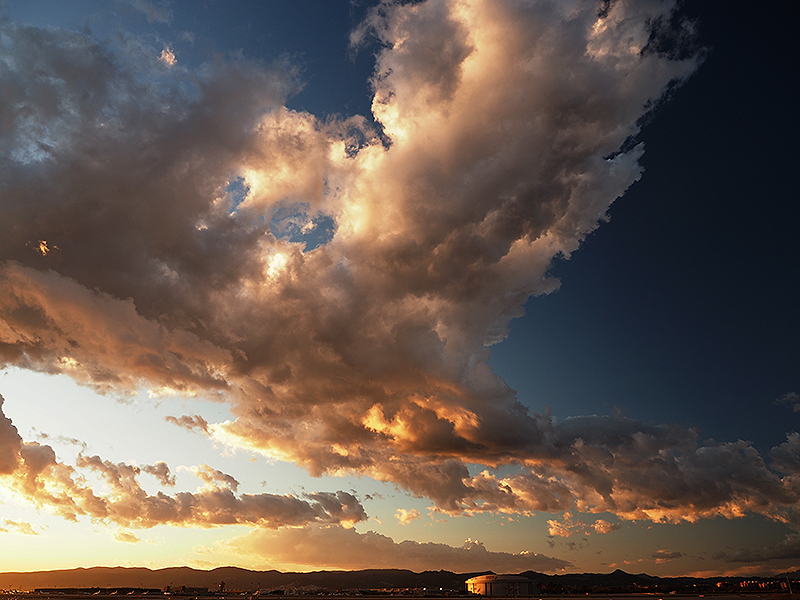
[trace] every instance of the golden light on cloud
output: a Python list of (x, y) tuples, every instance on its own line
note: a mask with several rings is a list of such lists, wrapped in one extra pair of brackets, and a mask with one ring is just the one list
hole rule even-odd
[(71, 357), (64, 356), (59, 359), (59, 363), (61, 364), (63, 368), (70, 369), (76, 369), (81, 365), (78, 361)]
[(177, 64), (177, 58), (173, 50), (169, 47), (165, 47), (161, 52), (159, 56), (159, 60), (164, 64), (171, 67)]
[(395, 516), (398, 521), (401, 525), (407, 525), (413, 521), (421, 518), (421, 515), (418, 510), (414, 509), (409, 510), (401, 508), (395, 512)]
[(29, 243), (28, 245), (32, 246), (37, 253), (41, 254), (41, 256), (46, 256), (59, 248), (55, 245), (51, 245), (45, 240), (40, 240), (34, 243)]
[[(679, 522), (701, 515), (733, 518), (756, 512), (779, 521), (782, 513), (760, 497), (791, 505), (800, 494), (748, 448), (700, 442), (693, 431), (614, 417), (559, 419), (523, 404), (490, 366), (491, 346), (505, 339), (529, 298), (553, 291), (559, 283), (549, 275), (553, 261), (574, 251), (607, 215), (610, 205), (641, 176), (642, 147), (628, 148), (650, 106), (697, 68), (696, 56), (679, 60), (642, 50), (651, 23), (669, 21), (670, 2), (651, 2), (639, 11), (626, 2), (609, 3), (610, 14), (600, 20), (595, 3), (430, 0), (416, 3), (386, 2), (370, 15), (368, 28), (381, 41), (373, 80), (375, 118), (322, 118), (284, 106), (296, 80), (296, 68), (227, 57), (197, 70), (175, 67), (176, 49), (148, 47), (146, 65), (92, 62), (111, 53), (82, 51), (73, 61), (51, 56), (52, 68), (85, 60), (90, 76), (54, 89), (73, 110), (54, 116), (42, 99), (37, 118), (65, 138), (47, 163), (48, 174), (3, 191), (11, 216), (0, 224), (15, 246), (0, 261), (0, 349), (7, 364), (65, 374), (104, 393), (222, 399), (228, 415), (172, 421), (209, 432), (222, 445), (297, 464), (313, 475), (365, 476), (395, 485), (411, 496), (430, 498), (435, 509), (448, 514), (568, 512), (575, 520), (550, 520), (553, 535), (564, 536), (580, 525), (577, 513), (612, 513), (621, 519)], [(274, 496), (234, 496), (231, 482), (215, 471), (199, 470), (206, 484), (191, 514), (152, 515), (148, 523), (223, 523), (225, 502), (243, 511), (228, 520), (243, 523), (353, 523), (353, 514), (337, 520), (314, 503)], [(3, 46), (70, 52), (79, 37), (19, 28), (20, 43)], [(135, 480), (138, 471), (91, 456), (74, 469)], [(10, 464), (47, 453), (7, 432)], [(276, 521), (246, 510), (283, 504), (310, 517)], [(75, 477), (63, 490), (83, 493), (87, 516), (99, 502)], [(702, 487), (717, 464), (724, 464), (730, 486)], [(778, 453), (791, 475), (797, 450), (791, 439)], [(418, 511), (401, 509), (395, 514), (402, 525), (420, 517)], [(123, 513), (106, 517), (127, 527), (133, 521)], [(48, 453), (48, 469), (69, 470)], [(614, 531), (614, 525), (597, 520), (593, 531)], [(30, 200), (52, 197), (53, 211)], [(70, 250), (44, 261), (57, 248), (50, 239)], [(85, 91), (97, 79), (97, 94)]]
[[(56, 248), (46, 239), (74, 228), (70, 261), (49, 272), (11, 258), (0, 266), (5, 295), (0, 301), (0, 334), (9, 347), (8, 359), (46, 371), (54, 367), (103, 392), (226, 396), (233, 420), (208, 426), (217, 440), (301, 465), (312, 474), (374, 474), (449, 511), (617, 510), (625, 498), (655, 519), (661, 503), (646, 504), (642, 487), (627, 474), (636, 457), (674, 446), (701, 463), (698, 443), (689, 435), (616, 418), (594, 437), (597, 420), (562, 422), (524, 407), (489, 365), (489, 346), (504, 339), (528, 298), (556, 288), (548, 273), (554, 256), (569, 254), (604, 219), (610, 204), (641, 176), (641, 148), (620, 151), (669, 82), (687, 78), (698, 62), (630, 51), (646, 25), (670, 14), (670, 3), (653, 3), (641, 14), (618, 2), (601, 28), (595, 5), (538, 4), (433, 0), (415, 4), (388, 3), (369, 17), (367, 27), (382, 43), (373, 80), (376, 125), (363, 118), (322, 120), (284, 105), (297, 73), (233, 58), (194, 72), (176, 69), (140, 77), (139, 64), (98, 71), (107, 104), (67, 115), (73, 136), (110, 149), (105, 163), (86, 156), (69, 157), (61, 180), (37, 179), (12, 199), (22, 216), (15, 224), (43, 257)], [(64, 224), (62, 212), (34, 214), (29, 197), (57, 197), (108, 199), (101, 212), (93, 202), (74, 202), (74, 223)], [(95, 114), (152, 116), (130, 124), (130, 138), (93, 126)], [(468, 465), (519, 467), (514, 476), (471, 475)], [(187, 105), (187, 113), (163, 111), (163, 86), (178, 81), (170, 105)], [(748, 488), (707, 500), (709, 510), (754, 492)], [(673, 459), (671, 473), (678, 482), (693, 476), (687, 460)], [(638, 454), (628, 450), (643, 429), (656, 441)], [(331, 222), (322, 242), (304, 246), (323, 220)], [(86, 91), (77, 83), (68, 100), (82, 108)], [(174, 66), (175, 49), (165, 46), (158, 60)], [(695, 508), (664, 489), (665, 503)], [(18, 47), (76, 47), (54, 37), (50, 46), (30, 43)], [(131, 140), (153, 152), (131, 155)], [(622, 56), (633, 68), (621, 72)]]
[(285, 270), (289, 260), (287, 254), (280, 252), (275, 252), (268, 258), (267, 262), (266, 275), (270, 278), (275, 278)]
[(152, 398), (162, 398), (170, 396), (175, 396), (193, 398), (198, 396), (198, 392), (195, 390), (180, 389), (168, 386), (159, 386), (150, 388), (147, 391), (148, 396)]

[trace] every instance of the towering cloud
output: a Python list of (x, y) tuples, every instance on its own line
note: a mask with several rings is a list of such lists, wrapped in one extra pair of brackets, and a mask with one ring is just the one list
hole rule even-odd
[[(547, 273), (554, 256), (569, 256), (606, 215), (609, 205), (640, 177), (642, 146), (633, 142), (645, 115), (698, 67), (700, 53), (691, 47), (691, 25), (673, 22), (673, 2), (430, 0), (412, 3), (382, 1), (353, 34), (353, 44), (377, 43), (373, 112), (376, 125), (361, 117), (327, 121), (285, 108), (286, 97), (298, 89), (297, 70), (287, 62), (265, 65), (234, 56), (190, 70), (158, 48), (128, 36), (104, 45), (84, 34), (3, 23), (0, 51), (0, 195), (0, 362), (69, 376), (102, 392), (122, 394), (140, 389), (219, 396), (230, 403), (235, 420), (212, 425), (186, 416), (174, 422), (300, 465), (313, 474), (353, 472), (388, 481), (433, 500), (441, 511), (609, 511), (627, 519), (680, 520), (753, 511), (789, 521), (798, 498), (793, 438), (775, 454), (786, 475), (772, 470), (748, 443), (698, 444), (694, 431), (615, 418), (554, 419), (527, 410), (488, 365), (491, 345), (503, 339), (530, 295), (549, 293), (559, 285)], [(23, 443), (9, 421), (0, 419), (0, 471), (20, 477), (20, 489), (38, 499), (41, 474), (58, 471), (66, 487), (47, 501), (66, 513), (99, 515), (122, 522), (352, 522), (365, 518), (358, 502), (344, 494), (295, 498), (236, 495), (227, 483), (212, 478), (209, 489), (189, 497), (143, 497), (131, 468), (84, 455), (75, 467), (59, 464), (47, 446)], [(72, 467), (101, 474), (122, 495), (110, 503), (70, 480)], [(511, 476), (470, 475), (466, 463), (516, 466)], [(168, 485), (169, 472), (155, 464), (148, 470)]]

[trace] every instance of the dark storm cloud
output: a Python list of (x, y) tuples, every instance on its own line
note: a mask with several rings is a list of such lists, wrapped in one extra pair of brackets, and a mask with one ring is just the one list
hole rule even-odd
[(657, 563), (661, 563), (671, 561), (680, 558), (684, 556), (681, 552), (675, 551), (664, 550), (660, 550), (655, 552), (651, 555), (651, 558), (655, 559)]
[(759, 550), (744, 549), (733, 552), (721, 552), (716, 554), (714, 558), (721, 559), (731, 563), (745, 563), (764, 562), (779, 559), (800, 559), (800, 534), (795, 533), (789, 535), (781, 542), (772, 547), (766, 547)]

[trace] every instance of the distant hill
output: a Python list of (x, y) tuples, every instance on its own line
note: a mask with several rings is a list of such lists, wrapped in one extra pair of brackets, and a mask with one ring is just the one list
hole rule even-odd
[(447, 571), (429, 571), (417, 573), (408, 570), (390, 569), (351, 571), (323, 571), (307, 573), (284, 573), (277, 571), (254, 571), (236, 567), (223, 567), (210, 570), (198, 570), (187, 567), (179, 567), (154, 570), (137, 567), (94, 567), (62, 570), (14, 573), (0, 573), (0, 589), (68, 588), (115, 587), (163, 588), (169, 585), (173, 588), (185, 587), (204, 587), (217, 589), (223, 581), (227, 590), (269, 590), (281, 588), (319, 588), (335, 590), (393, 588), (425, 588), (464, 589), (464, 582), (475, 574), (457, 574)]
[[(182, 587), (218, 590), (222, 582), (226, 591), (330, 590), (373, 590), (390, 588), (464, 591), (466, 579), (490, 571), (457, 574), (449, 571), (427, 571), (419, 573), (401, 569), (378, 569), (354, 571), (322, 571), (306, 573), (285, 573), (277, 571), (256, 571), (235, 567), (223, 567), (210, 570), (200, 570), (184, 567), (158, 569), (119, 567), (94, 567), (62, 570), (15, 573), (0, 573), (0, 589), (32, 590), (36, 588), (136, 588), (163, 589), (169, 586), (174, 590)], [(785, 591), (787, 574), (771, 577), (664, 578), (615, 570), (607, 574), (590, 573), (551, 575), (530, 571), (519, 574), (534, 580), (542, 593), (591, 593), (652, 592), (663, 593), (671, 591), (693, 593), (758, 591)], [(788, 578), (796, 581), (800, 576), (800, 572), (788, 573)]]

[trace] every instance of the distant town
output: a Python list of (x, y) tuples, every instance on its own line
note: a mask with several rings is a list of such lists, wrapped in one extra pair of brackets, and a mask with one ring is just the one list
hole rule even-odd
[(0, 573), (0, 595), (9, 600), (50, 599), (54, 600), (128, 598), (222, 599), (291, 596), (381, 597), (386, 596), (427, 597), (551, 597), (596, 595), (605, 597), (636, 595), (655, 596), (660, 600), (663, 595), (702, 597), (707, 596), (775, 596), (790, 597), (800, 592), (800, 572), (786, 573), (771, 577), (713, 577), (709, 578), (675, 577), (670, 578), (628, 573), (619, 570), (606, 574), (577, 574), (549, 575), (531, 571), (509, 575), (484, 572), (459, 574), (447, 571), (427, 571), (419, 573), (398, 569), (352, 571), (323, 571), (308, 573), (284, 573), (276, 571), (254, 571), (232, 567), (227, 567), (204, 571), (185, 567), (154, 570), (142, 568), (96, 568), (26, 573)]

